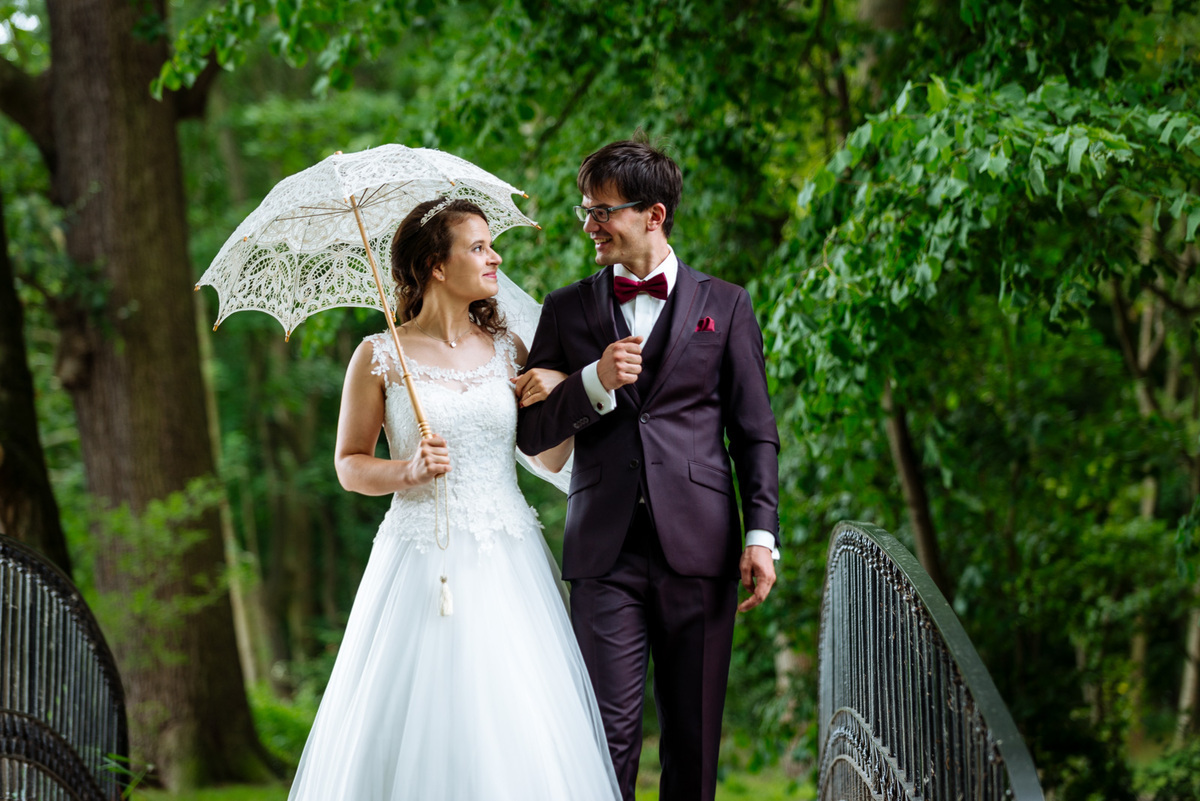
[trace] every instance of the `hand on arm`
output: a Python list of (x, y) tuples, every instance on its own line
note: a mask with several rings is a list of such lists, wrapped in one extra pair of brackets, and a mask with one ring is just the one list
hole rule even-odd
[[(519, 407), (524, 408), (544, 401), (550, 394), (567, 376), (563, 372), (546, 368), (532, 368), (512, 380)], [(530, 458), (552, 473), (557, 473), (563, 468), (573, 449), (574, 438), (570, 437), (557, 445)], [(527, 357), (523, 343), (517, 337), (518, 357), (520, 361), (525, 362)]]
[(445, 440), (436, 435), (421, 442), (412, 460), (380, 459), (374, 455), (384, 416), (384, 389), (382, 379), (372, 373), (372, 343), (363, 341), (358, 347), (348, 367), (344, 384), (335, 451), (335, 468), (340, 482), (345, 489), (367, 495), (382, 495), (426, 483), (436, 476), (450, 471), (449, 451)]
[(567, 377), (565, 373), (544, 368), (533, 368), (512, 379), (519, 406), (526, 407), (545, 400), (553, 389)]

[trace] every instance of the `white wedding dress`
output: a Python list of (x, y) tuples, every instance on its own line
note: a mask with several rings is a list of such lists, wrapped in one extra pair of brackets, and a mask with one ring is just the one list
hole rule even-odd
[[(516, 404), (508, 378), (515, 374), (515, 349), (511, 335), (497, 339), (493, 359), (467, 373), (420, 365), (405, 355), (432, 430), (448, 440), (452, 469), (445, 481), (451, 541), (445, 552), (435, 543), (435, 489), (432, 483), (396, 494), (377, 534), (336, 661), (291, 789), (290, 801), (612, 801), (620, 797), (596, 703), (536, 515), (518, 489), (515, 459)], [(410, 402), (400, 378), (390, 335), (373, 336), (375, 372), (387, 381), (385, 427), (392, 459), (411, 459), (420, 438)], [(439, 592), (443, 573), (453, 594), (453, 614), (439, 615)]]

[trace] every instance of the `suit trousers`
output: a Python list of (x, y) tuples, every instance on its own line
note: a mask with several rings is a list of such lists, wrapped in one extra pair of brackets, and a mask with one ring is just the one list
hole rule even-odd
[(639, 502), (621, 552), (612, 570), (602, 577), (572, 580), (571, 613), (573, 627), (594, 688), (624, 801), (633, 801), (642, 742), (643, 697), (649, 658), (654, 661), (654, 695), (660, 727), (660, 801), (711, 801), (715, 796), (722, 716), (729, 670), (737, 599), (737, 584), (733, 579), (681, 576), (668, 567), (646, 504)]

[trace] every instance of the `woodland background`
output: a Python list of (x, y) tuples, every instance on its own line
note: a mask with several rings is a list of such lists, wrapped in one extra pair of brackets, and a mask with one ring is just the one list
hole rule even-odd
[[(331, 310), (308, 320), (286, 344), (276, 321), (255, 312), (233, 316), (214, 335), (215, 293), (191, 287), (229, 233), (277, 181), (331, 154), (393, 142), (451, 150), (522, 187), (543, 230), (515, 229), (497, 241), (509, 273), (536, 297), (595, 269), (571, 211), (581, 156), (640, 127), (668, 144), (686, 176), (673, 244), (685, 261), (749, 288), (765, 333), (770, 384), (782, 438), (782, 579), (766, 606), (740, 619), (726, 718), (728, 774), (772, 765), (804, 784), (815, 755), (815, 649), (827, 535), (839, 519), (871, 520), (907, 542), (949, 597), (997, 683), (1054, 799), (1200, 798), (1200, 582), (1200, 249), (1200, 22), (1196, 0), (960, 0), (434, 2), (400, 0), (0, 0), (0, 530), (30, 542), (71, 573), (98, 614), (126, 681), (136, 770), (170, 790), (278, 779), (298, 755), (387, 499), (355, 497), (337, 486), (331, 459), (342, 373), (356, 342), (383, 326), (377, 312)], [(525, 481), (555, 547), (565, 505), (555, 490)]]

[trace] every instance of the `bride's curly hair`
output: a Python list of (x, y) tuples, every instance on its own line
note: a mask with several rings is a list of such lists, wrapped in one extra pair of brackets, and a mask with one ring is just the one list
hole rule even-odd
[[(439, 198), (418, 204), (400, 224), (391, 244), (391, 274), (396, 286), (396, 307), (401, 324), (413, 319), (421, 312), (424, 295), (432, 277), (434, 267), (449, 258), (454, 239), (454, 229), (466, 216), (475, 215), (487, 222), (486, 216), (476, 204), (464, 199), (446, 200)], [(495, 338), (507, 332), (507, 325), (494, 297), (473, 301), (469, 306), (470, 319)], [(425, 215), (443, 203), (447, 204), (422, 224)]]

